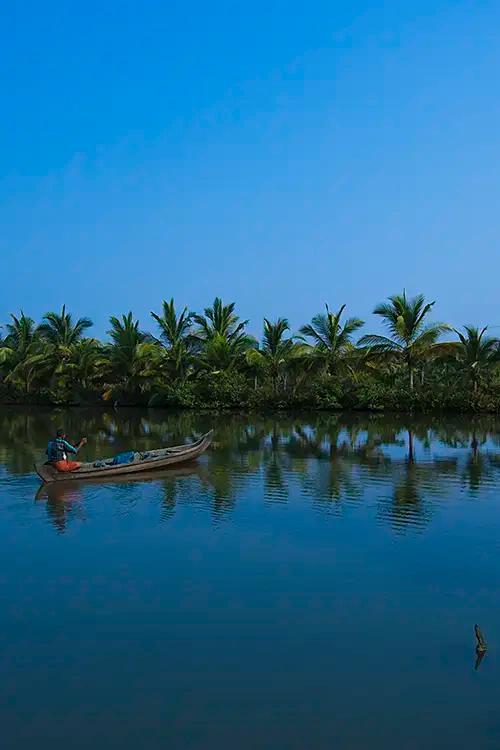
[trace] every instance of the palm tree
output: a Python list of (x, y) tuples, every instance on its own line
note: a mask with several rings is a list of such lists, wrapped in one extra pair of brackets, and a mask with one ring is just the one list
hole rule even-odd
[(7, 335), (4, 344), (12, 350), (20, 358), (25, 357), (37, 339), (37, 333), (35, 321), (30, 317), (26, 316), (22, 311), (19, 317), (11, 314), (11, 323), (6, 324)]
[(152, 316), (157, 323), (160, 330), (160, 341), (166, 352), (165, 362), (167, 371), (171, 373), (176, 379), (186, 377), (191, 363), (192, 338), (191, 333), (191, 321), (192, 315), (185, 306), (180, 315), (176, 313), (173, 297), (169, 302), (163, 301), (161, 316), (151, 311)]
[(197, 363), (200, 370), (205, 370), (217, 374), (223, 371), (234, 370), (239, 365), (243, 355), (243, 347), (232, 342), (217, 332), (215, 335), (205, 342), (201, 350), (197, 359)]
[(286, 378), (286, 366), (294, 351), (293, 337), (285, 337), (286, 332), (290, 330), (287, 319), (279, 317), (274, 324), (265, 317), (262, 349), (253, 348), (246, 352), (247, 364), (256, 370), (261, 370), (270, 376), (274, 393), (277, 393), (280, 380)]
[(134, 351), (136, 347), (147, 340), (150, 337), (140, 329), (140, 324), (138, 320), (134, 320), (132, 311), (127, 314), (124, 314), (119, 318), (115, 316), (110, 317), (111, 328), (108, 333), (114, 345), (121, 352)]
[(74, 324), (72, 315), (66, 311), (66, 307), (64, 304), (60, 313), (49, 312), (44, 315), (43, 321), (39, 326), (38, 331), (44, 340), (55, 347), (68, 349), (83, 338), (84, 332), (94, 324), (88, 317), (78, 318)]
[(351, 317), (341, 324), (341, 318), (346, 306), (344, 303), (336, 313), (332, 313), (326, 303), (326, 313), (319, 313), (313, 317), (311, 323), (304, 326), (300, 329), (301, 337), (304, 341), (308, 338), (312, 339), (314, 343), (308, 350), (309, 354), (331, 375), (348, 363), (350, 358), (355, 352), (355, 348), (352, 342), (352, 335), (364, 325), (364, 321), (355, 317)]
[(414, 390), (414, 373), (415, 365), (431, 352), (443, 332), (451, 330), (449, 324), (439, 323), (425, 323), (425, 319), (436, 302), (425, 303), (424, 295), (420, 294), (411, 299), (406, 298), (406, 291), (401, 295), (394, 295), (389, 297), (389, 302), (379, 304), (373, 312), (383, 318), (384, 322), (392, 337), (388, 337), (374, 334), (365, 336), (358, 342), (361, 347), (365, 347), (372, 353), (396, 358), (403, 361), (406, 365), (409, 377), (410, 391)]
[(459, 340), (457, 348), (457, 358), (461, 365), (472, 380), (474, 393), (477, 393), (478, 386), (482, 375), (500, 363), (500, 340), (497, 338), (485, 336), (488, 326), (483, 327), (481, 330), (477, 327), (469, 326), (464, 326), (465, 333), (456, 330)]
[(21, 311), (20, 317), (10, 314), (11, 322), (5, 326), (7, 335), (1, 344), (0, 351), (0, 364), (8, 362), (12, 368), (29, 355), (33, 353), (34, 346), (39, 340), (34, 320), (26, 315)]
[(72, 348), (71, 355), (65, 363), (64, 368), (67, 374), (71, 377), (73, 384), (85, 391), (95, 388), (101, 377), (102, 371), (108, 363), (103, 346), (99, 341), (93, 338), (87, 338), (77, 342)]
[(110, 317), (111, 328), (108, 332), (112, 342), (107, 347), (108, 363), (112, 384), (106, 391), (104, 395), (105, 400), (118, 395), (124, 394), (128, 397), (137, 397), (151, 372), (148, 366), (149, 360), (159, 348), (153, 343), (150, 335), (142, 331), (138, 320), (134, 320), (132, 312), (122, 315), (121, 319), (115, 316)]
[(93, 325), (92, 321), (87, 317), (79, 318), (74, 322), (72, 316), (63, 304), (61, 313), (49, 312), (44, 315), (43, 320), (37, 330), (42, 346), (41, 350), (27, 360), (23, 369), (28, 373), (39, 371), (39, 377), (43, 377), (43, 381), (53, 389), (63, 401), (69, 396), (71, 385), (71, 375), (70, 370), (67, 366), (76, 345), (83, 339), (85, 331)]
[(21, 311), (20, 317), (11, 314), (11, 322), (5, 326), (7, 333), (0, 349), (0, 365), (4, 364), (8, 369), (5, 381), (22, 391), (25, 395), (29, 394), (35, 381), (47, 375), (48, 369), (44, 367), (45, 357), (41, 352), (40, 339), (34, 320), (26, 315)]
[(223, 304), (221, 298), (216, 297), (212, 306), (205, 308), (204, 315), (193, 313), (192, 320), (200, 326), (193, 336), (193, 341), (197, 343), (202, 354), (201, 359), (202, 366), (208, 367), (214, 371), (228, 369), (234, 365), (251, 346), (255, 344), (255, 340), (244, 331), (249, 320), (241, 321), (234, 311), (236, 303)]
[(204, 315), (193, 313), (192, 319), (200, 326), (196, 334), (197, 339), (205, 343), (218, 336), (225, 338), (229, 342), (235, 344), (247, 337), (244, 330), (249, 320), (240, 321), (238, 316), (234, 313), (235, 306), (234, 302), (224, 305), (221, 298), (216, 297), (212, 306), (205, 308)]

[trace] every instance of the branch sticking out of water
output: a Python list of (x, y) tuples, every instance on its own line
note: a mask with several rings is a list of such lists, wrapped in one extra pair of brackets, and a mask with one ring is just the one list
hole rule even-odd
[(477, 671), (485, 655), (487, 648), (486, 642), (479, 626), (475, 623), (474, 630), (477, 642), (476, 649), (476, 655), (475, 670)]
[(479, 626), (476, 623), (474, 627), (475, 634), (477, 641), (476, 651), (479, 655), (479, 653), (485, 653), (487, 649), (487, 645), (481, 630)]

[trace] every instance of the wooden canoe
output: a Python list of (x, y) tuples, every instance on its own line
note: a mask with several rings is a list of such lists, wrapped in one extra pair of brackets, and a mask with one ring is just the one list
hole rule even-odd
[(35, 464), (35, 471), (45, 484), (57, 481), (66, 481), (110, 477), (150, 471), (171, 466), (176, 466), (182, 463), (195, 460), (208, 448), (211, 442), (213, 433), (211, 430), (195, 442), (178, 446), (149, 451), (145, 454), (135, 453), (134, 460), (126, 464), (112, 465), (112, 459), (104, 460), (101, 465), (97, 466), (92, 463), (82, 463), (80, 468), (72, 472), (59, 472), (50, 464)]

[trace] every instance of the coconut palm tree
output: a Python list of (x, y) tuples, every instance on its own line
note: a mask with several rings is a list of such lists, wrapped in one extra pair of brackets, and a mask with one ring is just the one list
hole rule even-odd
[(213, 371), (227, 369), (235, 365), (250, 347), (255, 344), (255, 340), (244, 331), (249, 320), (241, 321), (234, 311), (235, 302), (224, 305), (221, 298), (216, 297), (212, 306), (205, 308), (204, 315), (193, 313), (192, 318), (194, 322), (198, 324), (198, 328), (193, 335), (193, 340), (201, 354), (200, 362), (202, 366)]
[(44, 315), (43, 320), (38, 329), (39, 333), (45, 342), (55, 347), (68, 349), (82, 339), (85, 331), (93, 325), (92, 321), (88, 317), (79, 318), (74, 322), (71, 314), (66, 311), (66, 307), (64, 304), (60, 313), (49, 312)]
[(500, 363), (500, 340), (494, 337), (486, 336), (488, 326), (481, 328), (470, 326), (464, 326), (464, 333), (456, 330), (459, 340), (457, 343), (456, 354), (457, 359), (470, 378), (473, 384), (473, 392), (477, 393), (478, 388), (481, 377)]
[(104, 394), (105, 400), (123, 395), (127, 398), (137, 398), (147, 383), (150, 374), (149, 361), (156, 353), (158, 349), (157, 344), (153, 343), (150, 335), (140, 329), (139, 320), (134, 320), (132, 312), (122, 315), (121, 319), (115, 316), (110, 317), (111, 328), (108, 332), (111, 342), (106, 349), (108, 363), (108, 371), (111, 384)]
[(451, 330), (450, 325), (443, 323), (426, 323), (426, 319), (436, 302), (426, 303), (424, 296), (420, 294), (411, 299), (407, 298), (405, 290), (402, 295), (395, 295), (388, 297), (389, 301), (377, 305), (373, 312), (382, 318), (392, 337), (373, 334), (362, 337), (358, 343), (360, 347), (365, 347), (372, 353), (400, 360), (405, 363), (408, 371), (410, 390), (414, 390), (414, 372), (416, 364), (427, 356), (436, 345), (440, 336), (445, 332)]
[(124, 314), (119, 318), (115, 316), (110, 317), (111, 328), (108, 332), (113, 344), (120, 353), (135, 351), (136, 347), (148, 340), (149, 335), (141, 330), (139, 320), (134, 320), (132, 311), (127, 314)]
[(97, 340), (93, 338), (87, 338), (77, 342), (72, 348), (71, 356), (64, 362), (64, 369), (66, 373), (71, 379), (74, 385), (86, 391), (91, 390), (96, 387), (101, 379), (102, 374), (108, 363), (103, 345)]
[(43, 381), (53, 389), (63, 401), (68, 395), (71, 389), (71, 375), (67, 365), (73, 353), (74, 347), (83, 339), (85, 331), (93, 325), (92, 321), (86, 317), (80, 318), (75, 321), (64, 304), (60, 313), (52, 312), (47, 312), (37, 330), (41, 345), (40, 352), (35, 353), (34, 357), (27, 360), (24, 368), (26, 372), (32, 372), (32, 367), (35, 366), (35, 372), (44, 373)]
[(345, 309), (346, 305), (342, 305), (336, 313), (332, 313), (326, 303), (326, 313), (319, 313), (313, 317), (311, 323), (300, 328), (301, 340), (312, 339), (313, 344), (308, 346), (307, 352), (327, 373), (332, 374), (352, 362), (355, 351), (355, 347), (352, 341), (353, 334), (364, 325), (364, 321), (355, 317), (349, 318), (341, 325), (341, 318)]
[(26, 315), (21, 311), (20, 317), (11, 313), (11, 322), (5, 326), (7, 334), (0, 347), (0, 365), (4, 365), (6, 374), (5, 381), (27, 395), (31, 393), (34, 382), (47, 376), (48, 368), (44, 366), (45, 362), (45, 356), (42, 352), (41, 341), (34, 320)]
[(5, 326), (7, 333), (4, 343), (5, 347), (10, 349), (15, 354), (17, 358), (21, 359), (27, 355), (35, 342), (37, 342), (38, 338), (35, 321), (30, 317), (26, 316), (22, 311), (19, 317), (13, 314), (10, 315), (12, 321)]
[(249, 320), (240, 321), (239, 317), (234, 313), (235, 306), (234, 302), (224, 305), (221, 298), (216, 297), (213, 304), (204, 310), (204, 315), (193, 313), (192, 317), (194, 322), (198, 324), (199, 328), (195, 334), (197, 339), (205, 343), (219, 335), (235, 345), (247, 338), (244, 330)]
[(239, 365), (243, 355), (241, 348), (232, 343), (221, 334), (215, 333), (203, 346), (197, 359), (197, 366), (200, 371), (208, 371), (214, 374), (224, 371), (233, 370)]
[(161, 316), (153, 312), (151, 314), (160, 329), (159, 341), (164, 349), (164, 369), (175, 378), (185, 378), (191, 365), (193, 344), (193, 339), (191, 335), (191, 321), (192, 315), (185, 306), (180, 315), (176, 313), (173, 297), (169, 302), (163, 301)]
[(37, 353), (36, 352), (26, 357), (18, 362), (14, 368), (9, 372), (5, 379), (6, 383), (10, 384), (27, 396), (35, 391), (35, 384), (37, 388), (50, 384), (54, 369), (53, 363), (45, 352)]
[(19, 317), (13, 314), (10, 315), (12, 321), (5, 326), (7, 334), (5, 338), (0, 345), (0, 364), (8, 363), (12, 371), (22, 360), (34, 353), (35, 344), (39, 343), (39, 338), (34, 320), (26, 315), (22, 311)]
[(246, 360), (248, 365), (257, 372), (262, 372), (270, 377), (274, 393), (277, 393), (280, 381), (285, 382), (287, 365), (294, 352), (295, 345), (292, 337), (286, 337), (286, 333), (290, 330), (287, 319), (279, 318), (274, 323), (265, 318), (262, 347), (249, 349), (246, 354)]

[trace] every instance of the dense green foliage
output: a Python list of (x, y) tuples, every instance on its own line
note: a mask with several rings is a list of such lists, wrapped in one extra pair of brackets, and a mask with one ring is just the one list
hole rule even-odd
[(177, 313), (173, 300), (163, 302), (161, 313), (152, 312), (153, 332), (144, 331), (131, 312), (111, 319), (107, 342), (85, 337), (93, 323), (86, 317), (75, 321), (67, 310), (47, 313), (39, 324), (22, 312), (3, 327), (0, 342), (0, 397), (3, 402), (69, 404), (117, 403), (184, 408), (230, 409), (289, 408), (395, 410), (429, 411), (434, 409), (500, 411), (500, 341), (487, 335), (487, 328), (466, 327), (457, 332), (448, 324), (429, 321), (434, 302), (426, 303), (422, 294), (410, 300), (404, 292), (375, 307), (374, 313), (381, 318), (389, 335), (368, 334), (355, 341), (354, 336), (366, 324), (357, 317), (343, 319), (345, 304), (334, 314), (328, 306), (294, 336), (285, 317), (274, 322), (265, 318), (261, 343), (247, 333), (247, 321), (239, 320), (234, 303), (225, 304), (219, 297), (200, 314), (184, 309)]

